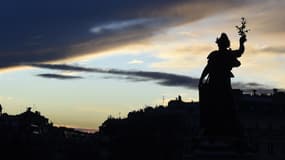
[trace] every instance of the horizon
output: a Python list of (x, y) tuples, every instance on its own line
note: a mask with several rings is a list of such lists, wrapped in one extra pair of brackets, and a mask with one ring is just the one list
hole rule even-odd
[[(54, 124), (53, 123), (52, 119), (50, 119), (44, 115), (42, 115), (40, 111), (39, 110), (35, 110), (33, 111), (33, 108), (28, 106), (27, 106), (25, 111), (27, 111), (29, 110), (33, 112), (35, 113), (39, 112), (38, 113), (48, 119), (48, 122), (53, 124), (52, 126), (57, 127), (61, 127), (73, 129), (81, 132), (90, 134), (99, 132), (99, 128), (93, 129), (95, 128), (83, 128), (72, 126), (66, 125), (62, 125)], [(269, 91), (261, 92), (256, 92), (258, 91), (254, 89), (250, 91), (246, 91), (238, 89), (236, 90), (240, 90), (242, 95), (248, 96), (246, 95), (253, 96), (260, 96), (264, 98), (264, 96), (272, 96), (275, 94), (273, 93), (285, 93), (284, 90), (281, 90), (281, 92), (278, 89), (274, 88), (273, 88), (271, 93), (267, 92)], [(169, 103), (172, 101), (180, 101), (184, 103), (189, 103), (193, 104), (196, 103), (200, 103), (200, 101), (184, 101), (183, 97), (180, 96), (180, 95), (176, 95), (178, 96), (172, 99), (168, 99), (168, 103), (167, 101), (165, 105), (164, 101), (163, 104), (154, 106), (147, 106), (147, 105), (142, 108), (139, 108), (136, 110), (129, 111), (128, 114), (132, 112), (134, 112), (150, 107), (154, 108), (161, 107), (161, 106), (165, 108), (169, 107)], [(107, 120), (111, 117), (111, 118), (120, 119), (125, 119), (129, 117), (127, 116), (123, 117), (122, 118), (120, 114), (117, 117), (110, 115), (106, 118), (103, 122)], [(1, 106), (1, 113), (0, 115), (6, 114), (10, 116), (16, 116), (21, 114), (25, 112), (23, 112), (13, 115), (8, 114), (10, 113), (4, 112), (3, 113), (3, 108), (4, 110), (6, 109)], [(181, 99), (178, 98), (180, 97)]]
[(285, 45), (282, 40), (285, 34), (284, 21), (282, 10), (285, 6), (285, 2), (281, 0), (267, 0), (221, 1), (213, 2), (208, 0), (202, 1), (191, 0), (171, 1), (141, 1), (131, 2), (123, 0), (119, 2), (112, 0), (107, 2), (99, 0), (79, 2), (75, 1), (52, 1), (41, 3), (34, 0), (2, 2), (1, 9), (1, 17), (3, 21), (0, 40), (0, 78), (2, 83), (0, 100), (5, 112), (13, 114), (22, 112), (29, 106), (39, 111), (59, 126), (70, 126), (74, 128), (84, 128), (97, 130), (100, 125), (109, 115), (125, 117), (128, 112), (147, 106), (153, 106), (160, 105), (180, 95), (187, 101), (198, 101), (198, 95), (197, 84), (203, 68), (206, 64), (208, 54), (217, 49), (215, 40), (223, 32), (227, 33), (231, 41), (231, 49), (238, 49), (239, 36), (235, 26), (240, 24), (241, 17), (245, 17), (250, 31), (247, 35), (247, 41), (245, 45), (245, 52), (240, 59), (242, 67), (232, 70), (235, 76), (232, 80), (233, 87), (248, 90), (255, 89), (265, 92), (275, 88), (283, 90), (285, 85), (285, 53)]

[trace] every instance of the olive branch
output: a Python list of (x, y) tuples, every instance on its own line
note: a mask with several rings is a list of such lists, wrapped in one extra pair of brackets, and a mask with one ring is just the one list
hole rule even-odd
[(251, 29), (246, 29), (246, 24), (247, 22), (245, 18), (243, 17), (241, 17), (241, 25), (239, 26), (235, 26), (238, 31), (238, 34), (241, 36), (246, 36), (246, 32), (247, 34), (250, 30)]

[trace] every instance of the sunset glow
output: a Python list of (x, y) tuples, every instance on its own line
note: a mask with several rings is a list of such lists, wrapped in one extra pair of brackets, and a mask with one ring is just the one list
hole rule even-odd
[[(73, 126), (77, 128), (97, 129), (109, 115), (125, 117), (128, 112), (142, 108), (148, 105), (154, 106), (163, 104), (163, 96), (165, 101), (173, 99), (180, 94), (185, 101), (198, 101), (198, 95), (197, 88), (181, 84), (173, 84), (171, 80), (164, 77), (170, 76), (195, 83), (207, 61), (207, 57), (210, 52), (217, 49), (215, 39), (223, 32), (227, 33), (231, 41), (231, 49), (238, 49), (239, 36), (235, 27), (240, 24), (240, 17), (246, 17), (250, 31), (247, 35), (246, 50), (240, 60), (242, 64), (240, 68), (233, 70), (235, 77), (232, 83), (239, 83), (245, 86), (249, 83), (257, 83), (260, 88), (270, 90), (274, 88), (285, 89), (285, 46), (283, 38), (285, 37), (285, 22), (283, 10), (285, 6), (285, 0), (254, 0), (206, 1), (189, 0), (173, 1), (169, 0), (163, 1), (136, 1), (126, 4), (124, 0), (119, 2), (108, 3), (99, 0), (82, 2), (76, 1), (71, 2), (64, 0), (60, 2), (54, 1), (48, 1), (43, 5), (32, 1), (15, 3), (2, 1), (0, 13), (3, 20), (1, 28), (0, 67), (1, 90), (0, 99), (4, 112), (15, 114), (22, 112), (29, 106), (47, 116), (55, 125)], [(45, 67), (34, 64), (48, 64)]]

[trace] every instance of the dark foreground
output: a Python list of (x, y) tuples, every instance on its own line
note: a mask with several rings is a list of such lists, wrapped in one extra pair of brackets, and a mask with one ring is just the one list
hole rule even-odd
[(26, 112), (16, 115), (9, 115), (5, 113), (0, 115), (0, 149), (1, 159), (26, 159), (61, 160), (84, 159), (108, 160), (119, 159), (126, 160), (130, 159), (143, 160), (184, 160), (197, 159), (201, 160), (206, 159), (241, 159), (272, 160), (285, 158), (285, 95), (283, 92), (274, 92), (272, 95), (244, 94), (236, 89), (236, 96), (239, 106), (238, 111), (240, 119), (246, 131), (247, 135), (244, 143), (249, 145), (239, 146), (232, 137), (218, 137), (210, 138), (204, 135), (202, 130), (199, 127), (199, 103), (194, 102), (186, 103), (179, 97), (175, 100), (170, 101), (167, 106), (146, 107), (140, 110), (130, 112), (126, 118), (115, 118), (109, 117), (100, 127), (98, 132), (94, 133), (84, 133), (71, 128), (57, 127), (53, 126), (48, 120), (38, 112), (33, 112), (29, 107)]

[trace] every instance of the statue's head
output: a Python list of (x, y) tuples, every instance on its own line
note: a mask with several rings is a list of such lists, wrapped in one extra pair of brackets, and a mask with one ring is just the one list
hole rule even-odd
[(216, 42), (219, 48), (221, 49), (225, 49), (230, 47), (230, 41), (226, 33), (221, 33), (221, 36), (216, 39)]

